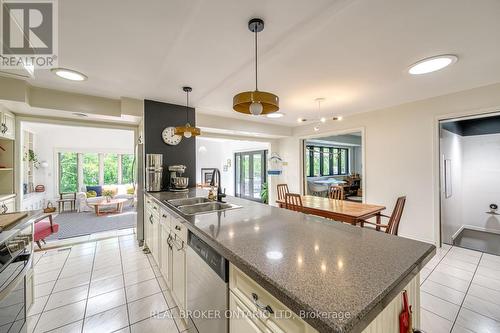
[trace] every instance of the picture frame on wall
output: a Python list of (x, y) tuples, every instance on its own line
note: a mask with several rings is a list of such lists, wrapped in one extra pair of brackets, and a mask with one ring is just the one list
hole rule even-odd
[(204, 184), (209, 184), (211, 183), (214, 170), (214, 168), (202, 168), (201, 171), (201, 179)]

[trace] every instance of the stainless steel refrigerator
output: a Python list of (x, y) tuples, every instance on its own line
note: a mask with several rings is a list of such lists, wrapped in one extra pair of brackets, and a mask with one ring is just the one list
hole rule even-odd
[(135, 167), (135, 181), (137, 200), (136, 206), (137, 218), (137, 225), (136, 223), (137, 232), (136, 232), (138, 243), (142, 246), (144, 239), (144, 201), (145, 179), (144, 167), (145, 167), (144, 145), (140, 137), (135, 147), (135, 157), (134, 161)]

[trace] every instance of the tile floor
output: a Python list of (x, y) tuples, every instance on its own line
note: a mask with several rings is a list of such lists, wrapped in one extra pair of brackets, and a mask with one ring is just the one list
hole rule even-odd
[[(92, 240), (66, 248), (37, 252), (35, 256), (36, 263), (35, 302), (28, 315), (28, 332), (121, 332), (160, 332), (169, 333), (188, 332), (194, 329), (183, 323), (154, 261), (137, 246), (134, 234), (111, 238)], [(484, 333), (500, 332), (500, 256), (444, 245), (421, 272), (421, 294), (422, 328), (426, 333)], [(161, 314), (154, 318), (154, 313)]]
[(105, 332), (156, 332), (169, 333), (188, 332), (191, 328), (183, 324), (159, 271), (153, 260), (138, 247), (133, 234), (89, 242), (60, 249), (56, 249), (36, 253), (35, 264), (36, 279), (35, 284), (35, 302), (28, 314), (27, 324), (28, 332), (90, 332), (94, 333)]
[(437, 250), (436, 255), (421, 272), (421, 294), (422, 328), (426, 333), (489, 333), (500, 332), (500, 257), (480, 252), (446, 245)]

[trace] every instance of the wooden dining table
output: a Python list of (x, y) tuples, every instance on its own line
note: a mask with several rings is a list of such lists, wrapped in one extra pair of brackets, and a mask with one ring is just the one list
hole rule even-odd
[[(344, 200), (338, 200), (308, 195), (302, 196), (303, 212), (307, 214), (315, 215), (355, 225), (363, 221), (373, 217), (377, 218), (377, 223), (380, 223), (380, 213), (387, 208), (385, 206), (361, 203)], [(285, 208), (285, 201), (284, 200), (277, 200), (276, 202), (281, 208)]]

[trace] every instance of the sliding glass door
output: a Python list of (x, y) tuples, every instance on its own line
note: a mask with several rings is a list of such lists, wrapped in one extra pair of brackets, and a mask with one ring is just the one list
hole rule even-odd
[(235, 196), (261, 202), (261, 195), (262, 185), (267, 182), (266, 163), (267, 150), (264, 150), (256, 151), (235, 153)]

